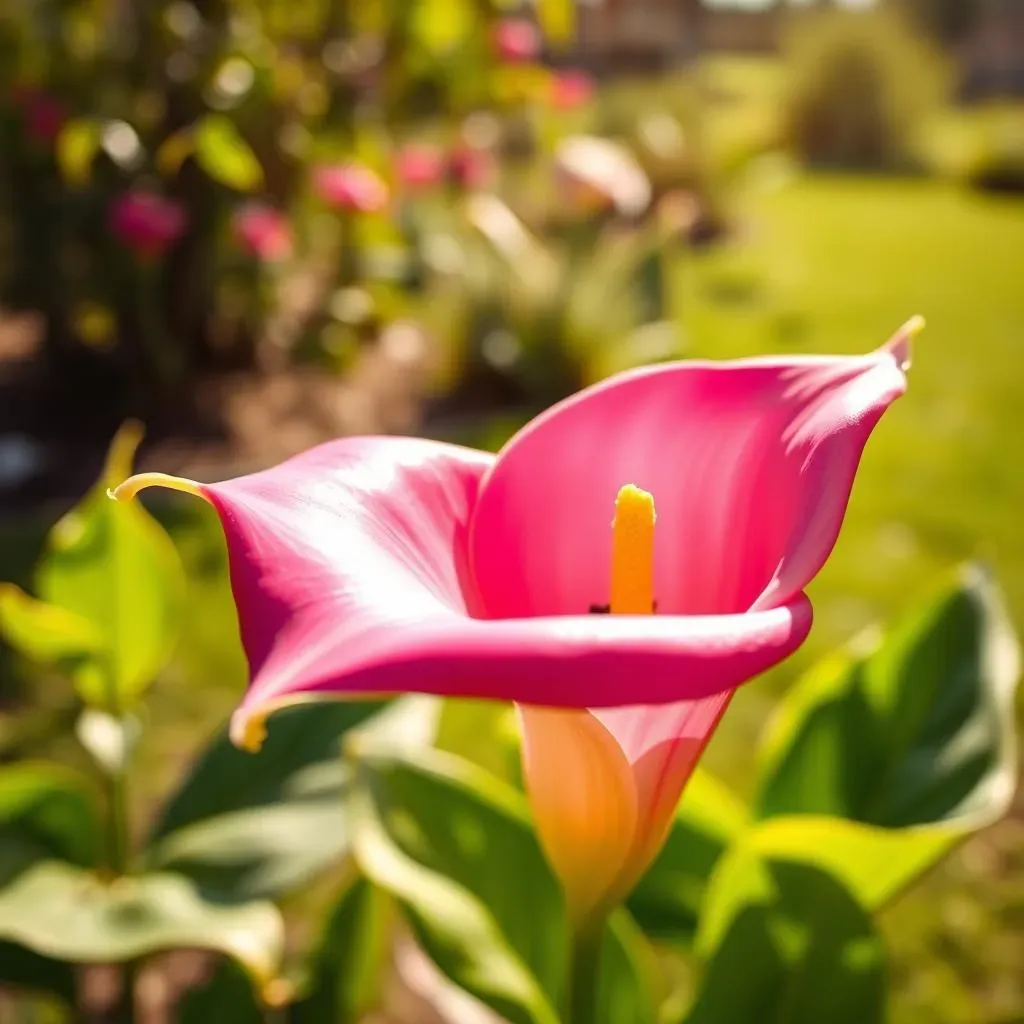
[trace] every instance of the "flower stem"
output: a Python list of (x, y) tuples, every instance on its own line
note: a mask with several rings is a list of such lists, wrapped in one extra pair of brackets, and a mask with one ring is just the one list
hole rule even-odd
[(564, 1018), (565, 1024), (595, 1024), (598, 1004), (599, 971), (604, 932), (604, 917), (584, 923), (574, 930), (571, 941), (569, 970)]

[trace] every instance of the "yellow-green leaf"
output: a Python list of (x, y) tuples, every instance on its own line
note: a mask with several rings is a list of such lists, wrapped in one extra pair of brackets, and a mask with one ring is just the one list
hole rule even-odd
[(36, 576), (39, 597), (66, 613), (60, 617), (65, 626), (74, 617), (87, 623), (98, 641), (89, 658), (94, 670), (73, 673), (83, 698), (91, 704), (119, 711), (132, 704), (164, 666), (176, 641), (184, 590), (184, 578), (178, 555), (168, 535), (140, 503), (116, 503), (106, 493), (131, 474), (133, 457), (142, 436), (137, 424), (126, 424), (114, 439), (102, 477), (83, 501), (58, 521), (48, 539), (47, 548)]
[(72, 186), (81, 186), (89, 180), (94, 159), (101, 143), (101, 133), (99, 124), (92, 120), (73, 120), (66, 123), (61, 130), (56, 143), (57, 160), (66, 183)]
[(199, 164), (210, 177), (228, 187), (243, 192), (252, 192), (261, 188), (264, 182), (263, 170), (252, 149), (229, 118), (225, 115), (211, 114), (201, 119), (195, 128), (194, 139), (196, 158)]

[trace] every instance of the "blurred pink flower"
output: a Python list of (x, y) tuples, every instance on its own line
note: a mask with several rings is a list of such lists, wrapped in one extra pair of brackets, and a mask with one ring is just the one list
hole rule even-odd
[(493, 181), (497, 174), (497, 160), (491, 150), (472, 146), (466, 143), (459, 143), (452, 150), (449, 157), (448, 171), (452, 180), (461, 188), (471, 190), (485, 187)]
[(66, 112), (62, 103), (43, 89), (36, 86), (21, 84), (14, 87), (11, 93), (12, 99), (21, 112), (29, 135), (35, 142), (48, 143), (55, 141), (61, 131), (66, 120)]
[(571, 69), (557, 73), (552, 76), (549, 96), (551, 105), (558, 109), (568, 111), (574, 110), (586, 105), (592, 100), (595, 90), (594, 80), (584, 72), (577, 70)]
[(313, 171), (313, 187), (322, 200), (335, 208), (366, 213), (378, 212), (387, 206), (389, 199), (389, 190), (383, 179), (373, 169), (361, 164), (352, 162), (318, 167)]
[(397, 176), (402, 185), (411, 190), (427, 188), (436, 184), (444, 177), (446, 166), (445, 154), (439, 147), (420, 144), (408, 144), (401, 149), (396, 158), (395, 168)]
[(535, 60), (540, 54), (542, 47), (542, 37), (536, 25), (530, 21), (522, 18), (504, 18), (496, 25), (494, 31), (494, 45), (498, 58), (507, 63), (523, 63)]
[(179, 202), (162, 196), (157, 193), (139, 189), (123, 194), (115, 200), (110, 212), (110, 228), (116, 236), (139, 255), (149, 258), (159, 257), (180, 238), (186, 229), (188, 222), (186, 210)]
[(233, 224), (234, 233), (241, 245), (252, 255), (265, 262), (273, 262), (289, 259), (293, 250), (293, 240), (291, 226), (285, 215), (275, 208), (261, 202), (250, 202), (239, 208), (235, 214)]

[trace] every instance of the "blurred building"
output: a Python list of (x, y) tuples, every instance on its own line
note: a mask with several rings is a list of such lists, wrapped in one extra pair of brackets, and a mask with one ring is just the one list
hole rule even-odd
[(1024, 97), (1024, 3), (1019, 0), (996, 0), (985, 5), (960, 46), (960, 51), (963, 70), (961, 90), (963, 99), (978, 100), (1003, 96)]
[(760, 53), (774, 51), (778, 45), (781, 12), (774, 6), (759, 10), (704, 7), (700, 0), (581, 0), (578, 12), (578, 38), (573, 60), (599, 74), (623, 71), (658, 71), (683, 64), (701, 52), (716, 51)]

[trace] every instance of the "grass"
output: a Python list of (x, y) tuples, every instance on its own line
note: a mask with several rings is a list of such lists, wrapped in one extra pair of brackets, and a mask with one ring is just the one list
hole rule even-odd
[[(922, 313), (930, 326), (919, 339), (909, 392), (884, 418), (866, 452), (838, 547), (811, 591), (816, 610), (816, 625), (804, 650), (781, 670), (753, 685), (736, 700), (709, 753), (712, 767), (740, 788), (749, 781), (757, 736), (782, 687), (815, 658), (872, 622), (891, 620), (915, 596), (927, 592), (949, 568), (968, 558), (982, 558), (996, 571), (1018, 629), (1024, 628), (1024, 450), (1018, 442), (1024, 428), (1021, 377), (1024, 367), (1024, 292), (1019, 283), (1024, 252), (1024, 203), (982, 197), (932, 181), (785, 177), (774, 172), (741, 200), (747, 241), (679, 267), (676, 292), (692, 355), (716, 358), (774, 352), (865, 352), (883, 342), (910, 315)], [(1010, 1021), (1024, 1012), (1024, 986), (1018, 969), (1024, 955), (1024, 823), (1012, 819), (971, 842), (885, 916), (883, 924), (893, 958), (893, 1018), (897, 1023)]]
[[(781, 688), (816, 657), (873, 621), (890, 619), (913, 597), (930, 589), (944, 572), (965, 558), (982, 557), (994, 567), (1019, 628), (1024, 628), (1024, 447), (1024, 400), (1020, 380), (1024, 364), (1024, 296), (1019, 269), (1024, 256), (1024, 204), (980, 197), (947, 185), (916, 180), (887, 181), (792, 175), (784, 165), (763, 163), (735, 200), (744, 236), (718, 252), (686, 260), (675, 269), (678, 310), (691, 355), (718, 358), (772, 352), (865, 352), (880, 344), (911, 314), (924, 313), (930, 326), (920, 339), (909, 394), (886, 416), (868, 448), (838, 548), (812, 590), (818, 618), (808, 646), (783, 669), (741, 693), (710, 750), (711, 766), (741, 790), (750, 777), (751, 751)], [(1024, 823), (1011, 820), (965, 847), (936, 876), (899, 904), (882, 922), (893, 953), (894, 1019), (898, 1023), (1009, 1021), (1024, 1010), (1024, 985), (1018, 967), (1024, 960)], [(196, 581), (181, 657), (147, 700), (149, 719), (160, 724), (142, 749), (141, 787), (146, 797), (165, 791), (210, 729), (225, 715), (245, 680), (224, 572), (223, 552), (209, 511), (185, 500), (163, 508)], [(42, 532), (34, 524), (0, 535), (0, 577), (24, 580)]]

